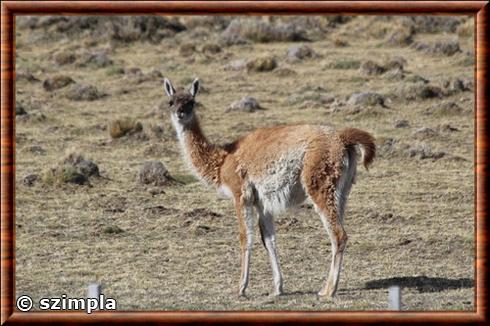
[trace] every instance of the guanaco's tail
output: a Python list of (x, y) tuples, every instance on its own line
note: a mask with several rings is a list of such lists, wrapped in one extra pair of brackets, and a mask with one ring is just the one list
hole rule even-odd
[(344, 128), (339, 134), (341, 140), (345, 146), (354, 146), (358, 145), (361, 149), (363, 164), (366, 169), (371, 165), (376, 155), (376, 146), (374, 137), (370, 134), (362, 130), (354, 128)]

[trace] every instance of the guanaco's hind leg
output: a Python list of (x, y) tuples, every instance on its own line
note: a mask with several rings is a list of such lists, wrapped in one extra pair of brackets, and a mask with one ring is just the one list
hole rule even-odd
[(258, 214), (259, 218), (259, 222), (260, 232), (262, 237), (262, 241), (268, 253), (272, 270), (274, 283), (275, 287), (275, 295), (279, 295), (283, 294), (283, 280), (279, 263), (277, 255), (275, 235), (275, 230), (273, 220), (273, 216), (269, 213), (264, 213), (260, 207), (257, 207)]
[(348, 237), (339, 219), (338, 215), (334, 212), (326, 212), (325, 210), (320, 212), (321, 219), (329, 235), (331, 241), (332, 259), (331, 265), (328, 277), (322, 289), (318, 294), (321, 296), (328, 296), (333, 297), (336, 292), (340, 274), (344, 251), (346, 246)]

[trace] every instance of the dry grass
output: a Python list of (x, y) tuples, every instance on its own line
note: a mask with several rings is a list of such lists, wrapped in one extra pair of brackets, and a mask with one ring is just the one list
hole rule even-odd
[[(244, 310), (248, 309), (295, 310), (377, 310), (387, 308), (387, 287), (393, 277), (403, 286), (403, 306), (410, 310), (474, 310), (474, 198), (473, 149), (474, 122), (472, 114), (426, 115), (425, 110), (446, 101), (456, 102), (467, 112), (474, 112), (473, 91), (459, 92), (449, 96), (406, 101), (397, 97), (393, 91), (409, 83), (404, 79), (392, 80), (383, 75), (365, 76), (357, 69), (363, 61), (385, 62), (400, 56), (407, 61), (404, 70), (408, 77), (421, 76), (431, 81), (450, 77), (473, 78), (473, 69), (462, 63), (474, 44), (470, 36), (459, 39), (462, 52), (449, 57), (432, 56), (409, 47), (383, 46), (385, 34), (375, 30), (360, 38), (354, 31), (372, 17), (359, 17), (330, 28), (325, 37), (308, 44), (320, 57), (290, 64), (284, 59), (291, 42), (250, 43), (226, 47), (211, 57), (195, 51), (185, 58), (179, 55), (179, 44), (200, 41), (191, 37), (197, 30), (185, 31), (157, 42), (140, 42), (117, 44), (97, 39), (94, 35), (51, 39), (40, 29), (18, 29), (17, 34), (17, 71), (28, 71), (42, 81), (52, 75), (61, 73), (84, 85), (92, 85), (108, 96), (92, 101), (71, 101), (59, 90), (45, 91), (41, 83), (22, 79), (17, 82), (17, 99), (39, 101), (40, 108), (25, 107), (28, 114), (43, 113), (47, 118), (41, 121), (17, 120), (16, 191), (16, 295), (28, 294), (36, 298), (66, 294), (71, 297), (84, 296), (87, 284), (96, 281), (103, 283), (103, 292), (116, 299), (121, 310)], [(436, 160), (400, 155), (380, 155), (369, 173), (361, 169), (349, 200), (345, 223), (350, 238), (336, 300), (320, 299), (315, 296), (327, 274), (330, 261), (330, 244), (315, 210), (306, 208), (277, 216), (279, 256), (284, 274), (286, 296), (271, 298), (272, 277), (267, 257), (257, 233), (252, 261), (249, 298), (238, 300), (239, 258), (238, 229), (231, 202), (190, 177), (182, 159), (162, 101), (166, 101), (161, 80), (151, 76), (154, 68), (180, 85), (198, 75), (203, 82), (199, 112), (204, 130), (213, 142), (224, 143), (258, 127), (297, 122), (332, 125), (337, 128), (352, 126), (370, 131), (379, 139), (393, 138), (400, 144), (414, 145), (421, 140), (412, 134), (422, 126), (438, 131), (438, 136), (423, 140), (434, 151), (445, 151), (448, 155)], [(34, 184), (31, 188), (21, 182), (25, 175), (42, 172), (60, 160), (60, 154), (69, 148), (76, 148), (97, 162), (102, 178), (91, 181), (91, 186)], [(163, 128), (163, 136), (111, 142), (107, 127), (110, 121), (126, 117), (136, 119), (146, 131), (157, 124)], [(164, 186), (160, 191), (138, 184), (138, 170), (148, 160), (160, 160), (175, 178), (186, 185)], [(69, 63), (56, 67), (51, 56), (63, 50), (70, 52), (97, 51), (107, 49), (113, 65), (103, 68), (78, 66)], [(233, 59), (250, 60), (262, 56), (278, 57), (278, 69), (290, 69), (297, 73), (283, 76), (270, 72), (228, 71), (222, 68)], [(351, 108), (346, 100), (351, 94), (368, 91), (385, 95), (387, 108)], [(253, 112), (225, 111), (230, 104), (245, 96), (254, 96), (267, 110)], [(413, 40), (428, 42), (445, 35), (416, 33)], [(44, 156), (25, 149), (37, 144), (45, 150)], [(409, 120), (409, 128), (394, 128), (395, 120)], [(449, 124), (459, 130), (454, 132), (439, 131), (442, 124)], [(310, 95), (315, 93), (336, 98), (333, 103)], [(218, 32), (206, 26), (207, 35), (218, 38)], [(296, 96), (305, 96), (313, 105), (304, 105)], [(383, 30), (397, 21), (382, 21)], [(345, 40), (345, 46), (335, 46), (337, 39)]]

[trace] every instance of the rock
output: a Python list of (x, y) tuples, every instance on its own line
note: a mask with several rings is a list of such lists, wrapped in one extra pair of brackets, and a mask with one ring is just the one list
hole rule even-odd
[(108, 226), (103, 227), (102, 232), (102, 233), (107, 234), (120, 234), (126, 232), (118, 226), (116, 225), (110, 225)]
[(445, 80), (442, 84), (443, 87), (447, 94), (450, 95), (460, 92), (465, 91), (469, 91), (473, 89), (473, 80), (469, 79), (465, 79), (455, 78), (453, 79)]
[(238, 59), (230, 62), (224, 66), (224, 70), (230, 71), (236, 71), (245, 69), (247, 67), (247, 63), (246, 60), (242, 59)]
[(247, 67), (247, 71), (252, 72), (266, 72), (274, 70), (277, 66), (277, 62), (275, 58), (271, 57), (259, 57), (248, 61), (246, 67)]
[(45, 115), (43, 113), (36, 111), (35, 112), (31, 112), (23, 115), (18, 116), (15, 118), (19, 120), (17, 121), (26, 122), (42, 122), (46, 120), (47, 119)]
[(413, 43), (413, 37), (414, 33), (413, 29), (409, 28), (399, 28), (395, 30), (388, 36), (388, 37), (386, 42), (390, 45), (397, 46), (405, 46), (409, 45)]
[(419, 33), (455, 33), (458, 27), (462, 23), (462, 18), (458, 17), (445, 16), (425, 15), (419, 15), (415, 16), (403, 16), (399, 18), (402, 26), (413, 29), (414, 32)]
[(240, 100), (233, 102), (226, 111), (227, 112), (233, 111), (254, 112), (260, 110), (264, 110), (264, 109), (258, 102), (255, 98), (249, 96), (245, 96)]
[(196, 45), (193, 43), (183, 43), (179, 48), (179, 54), (184, 57), (188, 57), (192, 55), (197, 52)]
[(27, 112), (23, 103), (21, 102), (16, 101), (16, 116), (20, 116), (27, 115)]
[(100, 177), (99, 169), (97, 165), (92, 161), (84, 158), (81, 154), (75, 153), (70, 153), (65, 159), (63, 163), (70, 165), (76, 168), (77, 172), (88, 178), (92, 176)]
[(276, 76), (280, 77), (284, 77), (297, 76), (298, 74), (297, 72), (291, 69), (287, 68), (278, 68), (272, 73)]
[(413, 134), (414, 137), (423, 139), (428, 138), (432, 138), (438, 135), (436, 131), (434, 129), (426, 127), (422, 127), (422, 128), (417, 129)]
[(55, 64), (59, 66), (70, 64), (75, 62), (76, 61), (76, 57), (75, 54), (69, 51), (60, 51), (56, 53), (55, 53), (53, 57)]
[(459, 105), (452, 101), (448, 101), (450, 102), (445, 102), (441, 104), (437, 104), (431, 107), (425, 109), (424, 112), (425, 115), (448, 116), (455, 115), (460, 115), (466, 113), (464, 109), (459, 106)]
[(208, 44), (204, 44), (201, 50), (204, 54), (212, 55), (215, 54), (219, 53), (223, 50), (222, 49), (218, 44), (214, 43), (206, 43)]
[(405, 78), (405, 82), (415, 83), (419, 83), (428, 84), (429, 82), (430, 81), (418, 75), (411, 75)]
[(95, 52), (97, 53), (86, 54), (79, 64), (82, 66), (89, 66), (97, 68), (102, 68), (107, 67), (114, 64), (113, 63), (113, 62), (108, 56), (105, 52)]
[(149, 161), (144, 163), (144, 164), (140, 170), (139, 175), (139, 182), (146, 185), (162, 186), (171, 183), (175, 181), (170, 175), (168, 171), (162, 163), (158, 161)]
[(109, 123), (109, 133), (112, 138), (118, 138), (122, 137), (126, 135), (130, 135), (141, 132), (143, 131), (143, 127), (141, 123), (133, 119), (129, 118), (121, 119), (114, 120)]
[(41, 81), (37, 78), (31, 73), (27, 71), (17, 70), (15, 73), (15, 77), (16, 81), (24, 81), (24, 80), (28, 82), (37, 82)]
[(408, 128), (409, 126), (409, 122), (406, 120), (397, 120), (396, 122), (395, 120), (394, 127), (397, 128)]
[(454, 127), (447, 123), (445, 123), (443, 124), (438, 126), (438, 130), (442, 131), (443, 132), (448, 132), (450, 133), (454, 132), (458, 132), (461, 130), (455, 127)]
[(377, 105), (384, 106), (384, 97), (380, 94), (372, 92), (362, 92), (360, 93), (353, 93), (349, 98), (347, 102), (348, 104), (353, 105), (358, 105), (375, 106)]
[(27, 174), (23, 179), (23, 184), (27, 186), (33, 186), (35, 182), (37, 182), (39, 179), (39, 175), (37, 174)]
[(397, 92), (400, 97), (406, 100), (417, 100), (434, 98), (438, 97), (442, 97), (442, 90), (438, 87), (421, 83), (417, 83), (413, 84), (411, 83), (409, 84), (405, 84), (400, 87)]
[(458, 41), (445, 41), (447, 42), (426, 43), (420, 42), (414, 43), (413, 47), (416, 50), (424, 52), (428, 54), (436, 55), (440, 55), (451, 56), (461, 51)]
[(233, 19), (221, 35), (222, 42), (228, 45), (243, 44), (244, 42), (251, 41), (263, 43), (274, 42), (285, 42), (308, 41), (305, 35), (305, 32), (299, 29), (296, 24), (290, 23), (269, 23), (262, 20), (261, 18), (253, 19), (248, 17), (244, 18), (237, 18)]
[(105, 94), (101, 93), (96, 87), (91, 85), (87, 85), (75, 84), (66, 92), (66, 98), (75, 101), (92, 101), (97, 100), (105, 96)]
[(47, 91), (52, 91), (63, 88), (75, 82), (74, 81), (73, 79), (67, 76), (61, 75), (55, 75), (44, 80), (43, 84), (43, 88)]
[(286, 55), (287, 59), (291, 61), (295, 61), (299, 60), (310, 59), (318, 56), (313, 50), (312, 48), (306, 45), (294, 45), (289, 48)]
[(31, 153), (38, 155), (44, 155), (46, 152), (41, 146), (37, 145), (33, 145), (28, 147), (27, 146), (26, 150)]
[(363, 62), (360, 67), (360, 72), (365, 75), (370, 76), (375, 75), (379, 75), (383, 74), (386, 70), (384, 67), (374, 62), (374, 61), (369, 60), (364, 62)]
[(406, 155), (407, 153), (408, 157), (413, 157), (421, 159), (421, 160), (426, 159), (433, 159), (434, 161), (439, 159), (445, 156), (447, 153), (443, 151), (441, 151), (433, 152), (429, 145), (425, 143), (419, 143), (419, 144), (409, 147), (406, 151)]

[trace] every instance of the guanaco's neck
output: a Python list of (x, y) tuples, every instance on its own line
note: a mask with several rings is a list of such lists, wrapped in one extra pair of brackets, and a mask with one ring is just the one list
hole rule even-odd
[(172, 120), (186, 161), (189, 166), (195, 173), (198, 177), (209, 183), (219, 186), (220, 184), (220, 169), (226, 156), (226, 152), (218, 147), (210, 143), (205, 136), (202, 131), (197, 117), (194, 117), (190, 123), (183, 125), (173, 119)]

